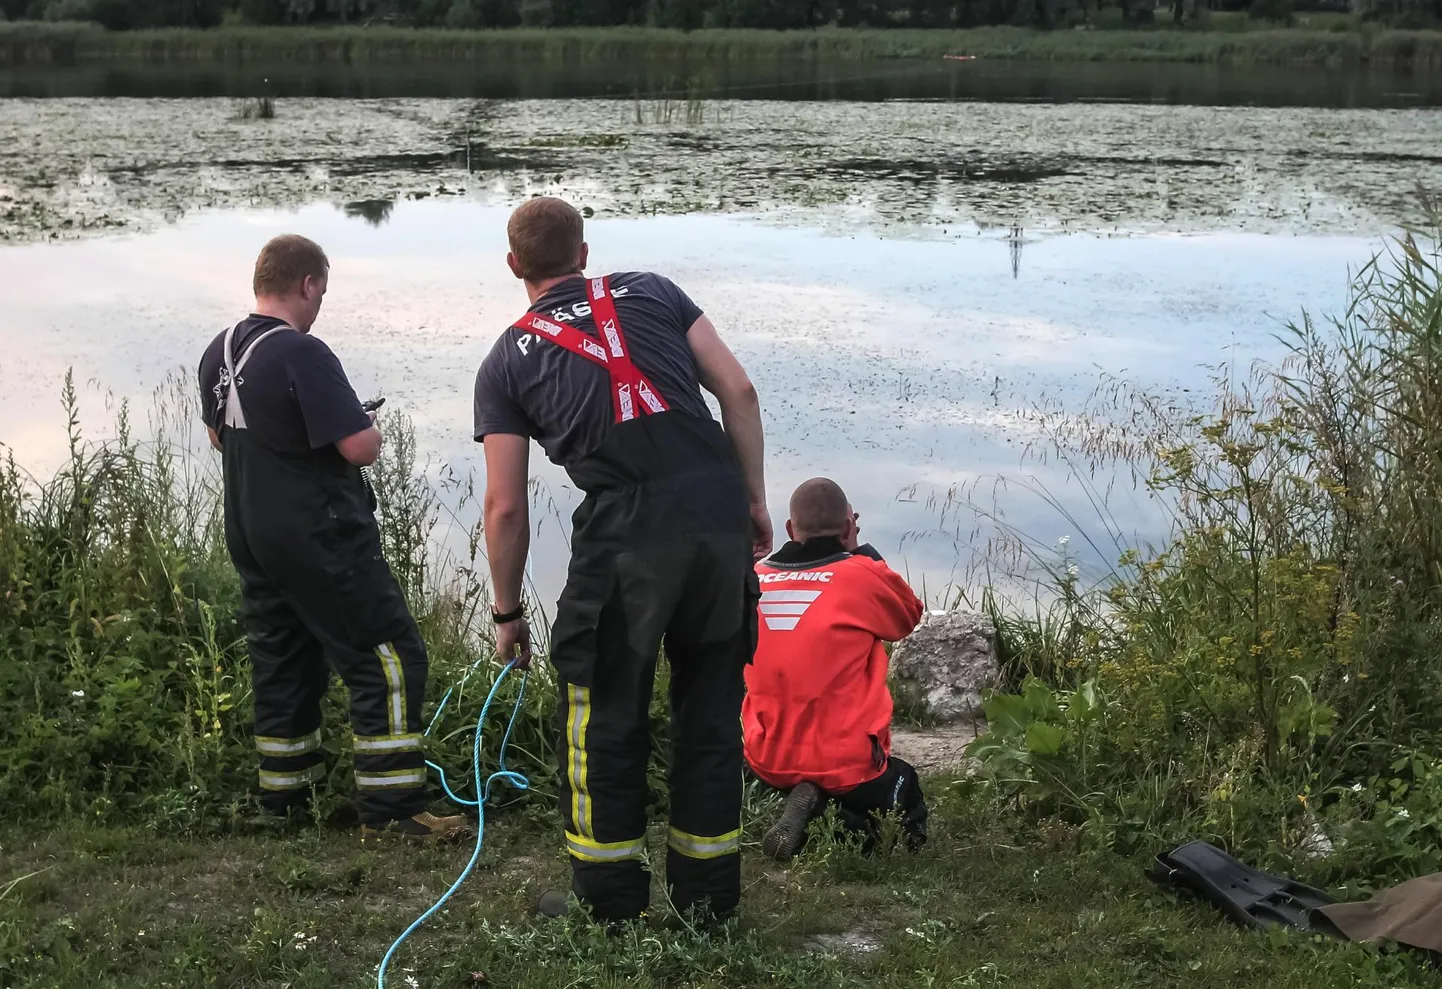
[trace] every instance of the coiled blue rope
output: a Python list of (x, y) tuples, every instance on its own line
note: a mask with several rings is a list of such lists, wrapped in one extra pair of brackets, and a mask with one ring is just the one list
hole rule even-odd
[[(448, 798), (461, 806), (476, 807), (478, 814), (476, 841), (471, 857), (453, 884), (435, 903), (406, 928), (385, 953), (377, 973), (377, 989), (385, 989), (385, 974), (394, 956), (402, 944), (450, 899), (474, 870), (482, 850), (485, 832), (485, 807), (493, 783), (500, 780), (521, 791), (529, 789), (529, 780), (523, 775), (506, 769), (506, 752), (513, 729), (522, 707), (528, 676), (523, 674), (520, 689), (498, 752), (498, 769), (480, 785), (482, 730), (491, 705), (503, 683), (517, 665), (512, 661), (505, 666), (497, 677), (478, 715), (474, 735), (471, 777), (477, 788), (477, 799), (469, 800), (458, 796), (451, 790), (442, 767), (428, 760), (426, 764), (439, 774), (443, 788)], [(425, 732), (427, 737), (439, 719), (455, 690), (462, 686), (483, 660), (476, 660), (458, 685), (448, 690)]]

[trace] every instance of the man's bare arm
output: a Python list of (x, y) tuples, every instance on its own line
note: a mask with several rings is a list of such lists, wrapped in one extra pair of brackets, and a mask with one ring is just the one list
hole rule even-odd
[(528, 464), (529, 458), (529, 438), (504, 433), (485, 436), (486, 489), (483, 508), (484, 532), (492, 579), (494, 608), (503, 615), (520, 607), (526, 560), (529, 548)]
[(758, 557), (770, 551), (772, 535), (767, 511), (764, 469), (764, 435), (757, 392), (743, 367), (719, 336), (709, 318), (703, 315), (692, 325), (687, 335), (688, 343), (697, 362), (699, 382), (716, 397), (721, 408), (723, 427), (737, 454), (748, 490)]
[(757, 392), (744, 369), (726, 344), (721, 340), (709, 318), (703, 315), (688, 331), (687, 340), (697, 362), (700, 384), (716, 397), (721, 407), (723, 426), (737, 452), (752, 502), (765, 504), (764, 457), (764, 439)]
[(378, 428), (373, 425), (367, 429), (340, 440), (334, 445), (346, 461), (355, 466), (364, 467), (372, 465), (378, 458), (383, 445), (383, 438)]

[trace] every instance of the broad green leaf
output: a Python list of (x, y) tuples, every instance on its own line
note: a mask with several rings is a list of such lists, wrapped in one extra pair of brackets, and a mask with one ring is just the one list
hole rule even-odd
[(1067, 732), (1059, 727), (1041, 722), (1035, 722), (1028, 726), (1026, 733), (1026, 742), (1028, 750), (1033, 754), (1045, 756), (1053, 756), (1059, 753), (1067, 738)]
[(998, 694), (989, 698), (985, 704), (985, 713), (992, 735), (1002, 738), (1020, 737), (1024, 733), (1032, 718), (1022, 697), (1014, 694)]

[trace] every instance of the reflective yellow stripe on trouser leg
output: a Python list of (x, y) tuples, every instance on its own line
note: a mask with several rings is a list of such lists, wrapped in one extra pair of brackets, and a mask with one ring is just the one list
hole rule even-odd
[(404, 672), (400, 658), (391, 643), (385, 643), (375, 647), (375, 653), (381, 664), (383, 674), (388, 687), (386, 701), (389, 735), (401, 735), (407, 732), (406, 703)]
[(608, 863), (644, 858), (645, 840), (644, 836), (631, 840), (616, 842), (603, 843), (566, 831), (567, 852), (573, 857), (585, 862)]
[(358, 754), (379, 755), (406, 752), (418, 752), (423, 750), (423, 736), (418, 733), (408, 733), (374, 736), (353, 735), (353, 750)]
[(414, 769), (371, 772), (356, 770), (355, 777), (357, 788), (364, 790), (410, 788), (425, 786), (428, 772), (424, 766)]
[(320, 750), (322, 743), (320, 730), (318, 729), (307, 735), (295, 738), (256, 735), (253, 740), (259, 754), (280, 757), (293, 757)]
[(593, 810), (591, 797), (588, 791), (588, 755), (586, 749), (586, 738), (591, 712), (589, 687), (569, 686), (569, 708), (567, 721), (568, 779), (571, 795), (571, 809), (572, 825), (580, 837), (594, 840)]
[(259, 784), (262, 789), (270, 791), (286, 791), (301, 790), (324, 779), (326, 772), (324, 764), (318, 764), (313, 766), (297, 770), (276, 771), (261, 769), (259, 773)]
[(697, 836), (672, 827), (669, 831), (668, 844), (671, 849), (686, 857), (703, 860), (719, 858), (726, 855), (739, 853), (742, 832), (739, 828), (726, 834), (718, 836)]

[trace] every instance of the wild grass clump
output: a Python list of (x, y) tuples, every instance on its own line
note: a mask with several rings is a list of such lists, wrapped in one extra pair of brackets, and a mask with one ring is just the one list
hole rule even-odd
[(1290, 358), (1239, 381), (1224, 372), (1213, 411), (1197, 417), (1180, 416), (1158, 400), (1112, 392), (1124, 414), (1047, 422), (1055, 442), (1078, 465), (1136, 464), (1146, 487), (1173, 507), (1172, 535), (1160, 550), (1125, 552), (1101, 587), (1080, 588), (1074, 569), (1058, 571), (1056, 602), (1034, 619), (998, 614), (1011, 691), (989, 701), (990, 732), (973, 750), (993, 772), (1003, 793), (1035, 813), (1069, 818), (1102, 842), (1126, 849), (1189, 836), (1217, 840), (1263, 859), (1283, 860), (1320, 847), (1319, 829), (1340, 844), (1327, 867), (1393, 878), (1442, 868), (1442, 558), (1442, 272), (1435, 233), (1403, 237), (1360, 273), (1349, 310), (1328, 324), (1305, 318), (1289, 330)]
[[(171, 828), (221, 828), (249, 810), (256, 768), (250, 728), (251, 699), (239, 584), (224, 545), (217, 458), (185, 441), (194, 406), (184, 390), (173, 390), (161, 400), (152, 442), (133, 439), (128, 409), (121, 407), (114, 441), (96, 445), (83, 438), (73, 383), (67, 375), (63, 397), (69, 417), (69, 458), (51, 480), (37, 480), (9, 458), (0, 472), (0, 688), (0, 798), (17, 816), (146, 821)], [(487, 587), (469, 559), (463, 567), (438, 551), (439, 500), (419, 468), (409, 421), (390, 417), (386, 455), (375, 470), (384, 546), (429, 646), (431, 675), (427, 718), (446, 689), (466, 678), (434, 730), (431, 755), (458, 772), (469, 765), (474, 715), (497, 673), (480, 613), (486, 608)], [(549, 716), (555, 697), (554, 683), (537, 663), (514, 740), (512, 766), (532, 776), (538, 795), (550, 794), (556, 760)], [(351, 793), (344, 690), (338, 684), (326, 702), (326, 736), (333, 769), (322, 793), (327, 806), (343, 803)], [(497, 703), (508, 710), (520, 683), (506, 686)]]

